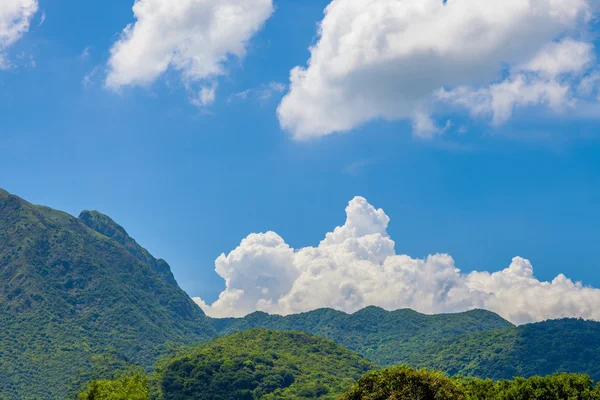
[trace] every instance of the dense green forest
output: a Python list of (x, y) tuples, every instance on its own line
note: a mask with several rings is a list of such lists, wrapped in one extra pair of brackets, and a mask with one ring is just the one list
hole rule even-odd
[(331, 339), (360, 354), (380, 365), (393, 365), (407, 362), (412, 354), (427, 346), (446, 341), (466, 333), (489, 331), (512, 327), (514, 326), (496, 314), (482, 310), (475, 310), (462, 313), (438, 315), (425, 315), (408, 309), (389, 312), (377, 307), (368, 307), (351, 315), (330, 309), (323, 309), (284, 317), (257, 312), (241, 319), (233, 319), (215, 320), (215, 328), (223, 334), (259, 327), (278, 330), (294, 330), (308, 332)]
[[(356, 373), (356, 356), (346, 355), (347, 350), (332, 348), (333, 343), (326, 344), (305, 334), (295, 333), (282, 334), (268, 331), (255, 330), (223, 340), (217, 347), (206, 346), (171, 360), (149, 379), (144, 373), (125, 374), (117, 379), (91, 382), (78, 396), (78, 400), (143, 400), (174, 399), (259, 400), (287, 399), (393, 400), (600, 400), (600, 387), (587, 375), (565, 373), (497, 381), (476, 378), (448, 377), (445, 373), (423, 369), (417, 370), (404, 366), (373, 369), (357, 379), (348, 377)], [(245, 346), (239, 341), (248, 340), (262, 347)], [(271, 341), (275, 335), (276, 344), (265, 347), (265, 340)], [(242, 345), (238, 351), (228, 345)], [(318, 351), (311, 350), (308, 344), (318, 347)], [(224, 354), (215, 351), (223, 346)], [(331, 358), (343, 354), (340, 360)]]
[(271, 399), (335, 399), (346, 390), (363, 374), (376, 366), (358, 355), (331, 341), (305, 333), (272, 331), (260, 329), (253, 329), (217, 339), (206, 345), (202, 345), (184, 352), (157, 368), (158, 399), (180, 400)]
[(411, 355), (406, 361), (410, 365), (418, 367), (427, 367), (442, 370), (448, 373), (499, 379), (504, 379), (519, 376), (547, 375), (556, 372), (579, 372), (588, 374), (595, 380), (600, 380), (600, 323), (573, 319), (564, 319), (508, 328), (503, 330), (462, 335), (448, 341), (429, 345)]
[(413, 400), (418, 399), (429, 400), (600, 400), (600, 389), (587, 375), (575, 374), (555, 374), (543, 377), (535, 376), (527, 379), (521, 378), (498, 381), (459, 377), (451, 378), (440, 372), (433, 372), (426, 370), (416, 370), (403, 366), (374, 371), (364, 375), (352, 388), (345, 393), (341, 400)]
[(0, 399), (55, 399), (91, 378), (105, 376), (115, 369), (132, 363), (151, 368), (157, 357), (167, 350), (169, 343), (191, 344), (214, 337), (215, 332), (201, 311), (177, 285), (166, 262), (154, 259), (109, 218), (97, 213), (82, 213), (82, 219), (45, 207), (34, 206), (19, 198), (0, 190)]
[[(0, 400), (61, 399), (77, 392), (85, 382), (96, 381), (96, 393), (116, 385), (127, 386), (139, 381), (112, 381), (124, 371), (137, 366), (141, 377), (153, 370), (155, 363), (181, 353), (182, 346), (201, 345), (190, 353), (208, 351), (202, 344), (221, 336), (256, 328), (284, 331), (302, 331), (332, 340), (375, 364), (383, 366), (402, 364), (436, 369), (452, 375), (458, 374), (497, 379), (567, 372), (586, 373), (596, 380), (600, 380), (600, 323), (566, 319), (516, 327), (495, 314), (481, 310), (445, 315), (424, 315), (411, 310), (386, 311), (373, 306), (350, 315), (330, 308), (285, 317), (256, 313), (240, 319), (209, 319), (178, 286), (166, 261), (156, 259), (132, 239), (125, 230), (105, 215), (92, 211), (82, 212), (79, 218), (42, 206), (35, 206), (0, 189)], [(315, 386), (320, 381), (332, 394), (340, 389), (323, 378), (310, 377)], [(347, 373), (343, 379), (353, 379), (357, 374), (339, 365)], [(156, 371), (149, 381), (156, 388)]]
[(424, 315), (411, 310), (386, 311), (376, 307), (369, 307), (351, 315), (328, 309), (324, 309), (285, 317), (256, 313), (241, 319), (215, 320), (215, 328), (222, 333), (258, 327), (280, 330), (296, 330), (308, 332), (331, 339), (360, 354), (377, 364), (383, 366), (403, 364), (440, 370), (452, 375), (458, 374), (497, 379), (507, 379), (517, 376), (547, 375), (556, 372), (586, 373), (596, 380), (600, 380), (600, 323), (573, 319), (556, 320), (516, 327), (494, 314), (480, 309), (463, 313), (439, 315)]

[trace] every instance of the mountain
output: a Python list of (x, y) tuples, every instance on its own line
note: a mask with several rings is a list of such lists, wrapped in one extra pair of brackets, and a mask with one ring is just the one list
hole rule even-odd
[(448, 341), (427, 346), (418, 353), (414, 353), (407, 361), (412, 366), (440, 369), (448, 373), (499, 379), (507, 379), (517, 376), (528, 377), (536, 375), (545, 375), (557, 372), (584, 373), (596, 381), (600, 381), (600, 323), (573, 319), (562, 319), (514, 327), (492, 332), (483, 332), (463, 335)]
[(423, 347), (446, 341), (468, 333), (498, 330), (514, 326), (494, 313), (482, 310), (476, 310), (455, 314), (426, 315), (407, 309), (389, 312), (377, 307), (368, 307), (353, 314), (348, 314), (330, 309), (322, 309), (306, 313), (282, 317), (258, 312), (241, 319), (231, 319), (213, 320), (213, 324), (218, 331), (224, 334), (258, 327), (277, 330), (293, 330), (311, 333), (330, 339), (362, 355), (373, 362), (382, 366), (405, 363), (410, 360), (413, 354), (420, 352)]
[(178, 286), (166, 262), (154, 258), (127, 235), (126, 231), (108, 217), (97, 212), (83, 212), (79, 218), (45, 207), (33, 205), (0, 189), (0, 399), (61, 399), (70, 390), (77, 389), (81, 383), (127, 364), (151, 367), (158, 355), (165, 352), (170, 343), (191, 344), (214, 337), (215, 331), (202, 312)]
[(452, 374), (498, 379), (509, 379), (515, 376), (530, 377), (536, 375), (546, 375), (558, 372), (582, 373), (590, 375), (595, 381), (600, 381), (600, 322), (565, 319), (530, 324), (516, 327), (492, 312), (476, 310), (456, 314), (424, 315), (411, 310), (401, 310), (389, 312), (377, 307), (369, 307), (350, 315), (339, 311), (324, 309), (284, 317), (257, 312), (240, 319), (213, 320), (214, 328), (223, 334), (259, 327), (278, 330), (297, 330), (319, 335), (335, 341), (381, 366), (405, 364), (415, 367), (426, 367)]
[(33, 205), (0, 189), (0, 399), (58, 399), (77, 391), (83, 382), (106, 377), (130, 365), (137, 365), (149, 370), (157, 359), (182, 345), (187, 346), (244, 330), (262, 328), (280, 331), (300, 331), (330, 339), (381, 366), (405, 363), (415, 367), (425, 366), (456, 374), (495, 378), (566, 372), (586, 373), (600, 381), (600, 323), (566, 319), (516, 327), (493, 313), (481, 310), (442, 315), (424, 315), (411, 310), (386, 311), (376, 307), (369, 307), (352, 314), (326, 309), (282, 317), (258, 312), (241, 319), (209, 319), (178, 285), (167, 263), (152, 256), (109, 217), (96, 211), (84, 211), (77, 217), (46, 207)]
[(253, 329), (217, 339), (210, 343), (186, 351), (159, 368), (157, 382), (161, 399), (176, 400), (248, 400), (261, 399), (266, 400), (281, 399), (336, 399), (356, 381), (364, 373), (376, 366), (358, 355), (331, 341), (305, 333), (274, 331), (259, 329)]

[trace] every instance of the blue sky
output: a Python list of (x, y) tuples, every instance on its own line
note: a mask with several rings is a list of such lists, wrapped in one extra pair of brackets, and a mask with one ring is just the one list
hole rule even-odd
[[(97, 209), (111, 216), (154, 255), (168, 260), (179, 283), (191, 295), (212, 303), (224, 288), (223, 279), (214, 272), (216, 257), (233, 250), (248, 233), (275, 231), (293, 248), (317, 245), (326, 233), (345, 222), (344, 208), (354, 196), (362, 196), (392, 219), (387, 231), (396, 243), (396, 252), (420, 258), (439, 252), (451, 254), (464, 273), (473, 270), (497, 271), (507, 267), (517, 254), (532, 261), (537, 279), (550, 280), (560, 273), (587, 285), (600, 286), (596, 243), (600, 234), (600, 125), (594, 116), (577, 116), (578, 107), (556, 114), (543, 107), (523, 108), (500, 126), (456, 108), (438, 109), (432, 119), (441, 127), (450, 119), (452, 126), (428, 139), (414, 134), (414, 124), (409, 118), (372, 118), (346, 131), (298, 141), (289, 130), (282, 129), (276, 110), (285, 91), (260, 100), (256, 89), (273, 82), (288, 85), (291, 68), (305, 65), (310, 56), (309, 47), (318, 41), (316, 28), (329, 1), (311, 0), (275, 1), (275, 12), (249, 41), (244, 58), (231, 57), (224, 65), (226, 72), (210, 81), (218, 83), (214, 104), (204, 107), (194, 106), (177, 70), (170, 69), (148, 85), (112, 90), (103, 85), (111, 49), (126, 25), (135, 22), (131, 1), (84, 2), (71, 0), (41, 0), (28, 32), (4, 51), (13, 66), (0, 73), (0, 186), (34, 203), (48, 205), (76, 215), (83, 209)], [(587, 41), (595, 43), (596, 30), (591, 23)], [(244, 100), (234, 95), (254, 89)]]

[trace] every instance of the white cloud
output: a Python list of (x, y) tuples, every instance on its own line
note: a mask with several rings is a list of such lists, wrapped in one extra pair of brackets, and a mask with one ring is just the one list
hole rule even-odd
[(577, 89), (578, 93), (582, 96), (587, 97), (595, 95), (598, 96), (598, 100), (600, 100), (600, 94), (597, 92), (600, 87), (600, 71), (595, 71), (583, 79), (582, 79)]
[(347, 218), (345, 224), (326, 234), (325, 239), (316, 247), (292, 249), (277, 233), (251, 234), (235, 249), (227, 255), (223, 254), (216, 261), (216, 272), (225, 279), (226, 288), (211, 306), (199, 298), (194, 299), (210, 317), (243, 316), (257, 310), (284, 315), (328, 307), (352, 313), (368, 305), (376, 305), (391, 310), (409, 307), (424, 313), (456, 312), (476, 308), (489, 309), (517, 324), (554, 318), (577, 317), (600, 320), (600, 289), (586, 287), (560, 275), (550, 282), (542, 282), (535, 278), (531, 262), (519, 257), (514, 258), (508, 268), (494, 273), (482, 272), (463, 273), (456, 267), (453, 258), (446, 254), (436, 254), (423, 259), (416, 259), (395, 253), (395, 244), (386, 232), (390, 218), (380, 209), (376, 209), (363, 198), (357, 197), (351, 201), (346, 209)]
[(205, 86), (201, 88), (196, 96), (191, 98), (190, 101), (192, 104), (198, 107), (206, 107), (211, 105), (215, 102), (216, 98), (216, 84), (211, 86)]
[[(412, 119), (416, 135), (431, 136), (440, 130), (423, 110), (436, 112), (437, 92), (442, 88), (450, 91), (463, 87), (486, 90), (490, 85), (500, 82), (504, 69), (525, 69), (548, 80), (564, 72), (574, 72), (569, 60), (576, 64), (590, 54), (591, 45), (571, 40), (554, 43), (566, 35), (575, 36), (586, 29), (596, 6), (596, 0), (491, 0), (483, 2), (476, 0), (417, 0), (333, 0), (328, 6), (319, 28), (319, 40), (310, 50), (311, 54), (307, 67), (295, 67), (290, 74), (290, 89), (277, 110), (281, 126), (297, 139), (307, 139), (337, 132), (345, 132), (373, 119)], [(513, 86), (510, 90), (536, 91), (538, 97), (546, 101), (558, 87), (554, 86), (545, 91), (525, 85), (521, 87)], [(531, 94), (521, 103), (531, 105)], [(538, 56), (539, 48), (546, 51)]]
[(8, 68), (9, 64), (5, 57), (2, 53), (29, 31), (31, 20), (38, 10), (38, 4), (37, 0), (2, 0), (0, 3), (0, 68)]
[(287, 86), (282, 83), (273, 81), (266, 84), (262, 84), (258, 87), (246, 90), (235, 94), (230, 97), (230, 101), (234, 99), (245, 100), (249, 98), (255, 98), (262, 102), (266, 101), (272, 98), (274, 95), (282, 93), (287, 89)]
[(497, 84), (477, 90), (465, 87), (459, 87), (450, 92), (442, 90), (438, 95), (439, 99), (468, 108), (474, 116), (493, 115), (493, 124), (498, 125), (503, 123), (512, 117), (515, 108), (545, 104), (555, 111), (560, 111), (573, 104), (569, 87), (552, 80), (546, 81), (528, 78), (524, 75), (517, 75)]
[(137, 0), (132, 8), (137, 22), (126, 27), (121, 37), (112, 47), (106, 86), (116, 89), (124, 86), (149, 84), (153, 82), (170, 68), (180, 72), (185, 83), (201, 81), (225, 74), (225, 63), (232, 57), (243, 57), (249, 40), (258, 31), (273, 12), (272, 0), (181, 0), (176, 2), (168, 0)]
[(83, 61), (88, 60), (90, 56), (91, 50), (91, 46), (86, 46), (88, 47), (85, 47), (79, 56), (79, 59)]
[(525, 71), (530, 71), (535, 72), (550, 78), (554, 78), (562, 74), (575, 73), (581, 73), (594, 59), (593, 53), (594, 47), (590, 43), (582, 42), (568, 38), (560, 41), (551, 43), (547, 45), (542, 49), (529, 61), (518, 69)]
[(100, 77), (103, 71), (103, 66), (96, 66), (87, 74), (86, 74), (82, 80), (82, 84), (86, 89), (95, 85), (100, 81), (101, 81), (101, 77)]
[(565, 39), (550, 44), (541, 49), (532, 59), (510, 71), (510, 75), (504, 80), (479, 89), (464, 86), (458, 87), (450, 91), (440, 90), (437, 95), (438, 99), (468, 108), (474, 116), (493, 115), (492, 121), (496, 125), (501, 124), (511, 118), (515, 109), (543, 104), (557, 113), (575, 105), (575, 97), (581, 86), (591, 75), (582, 78), (582, 73), (587, 72), (594, 59), (593, 46), (588, 43)]

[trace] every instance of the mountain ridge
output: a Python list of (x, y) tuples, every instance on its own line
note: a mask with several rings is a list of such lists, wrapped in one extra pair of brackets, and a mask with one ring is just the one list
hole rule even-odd
[(333, 340), (362, 355), (371, 361), (381, 365), (399, 364), (407, 361), (411, 353), (421, 348), (423, 341), (435, 343), (467, 333), (514, 327), (513, 325), (496, 314), (485, 310), (471, 310), (463, 313), (430, 315), (422, 314), (410, 309), (387, 311), (379, 307), (370, 306), (351, 314), (336, 310), (325, 308), (304, 313), (285, 316), (273, 315), (259, 312), (253, 313), (243, 318), (212, 319), (214, 328), (222, 335), (254, 328), (303, 331)]
[(243, 318), (210, 319), (178, 285), (167, 263), (154, 257), (131, 237), (126, 230), (109, 217), (97, 211), (84, 211), (77, 217), (48, 207), (34, 205), (0, 188), (0, 398), (25, 400), (42, 398), (57, 399), (78, 389), (82, 382), (108, 375), (133, 364), (149, 370), (156, 360), (176, 348), (255, 328), (283, 331), (300, 331), (330, 339), (382, 366), (402, 363), (439, 369), (452, 373), (498, 378), (563, 371), (587, 373), (600, 380), (600, 323), (563, 319), (516, 327), (493, 312), (477, 309), (461, 313), (429, 315), (406, 309), (390, 311), (371, 305), (351, 314), (328, 308), (285, 316), (255, 312)]
[(150, 368), (158, 355), (166, 351), (169, 341), (178, 344), (191, 344), (214, 337), (216, 332), (204, 314), (170, 276), (170, 268), (152, 257), (134, 241), (123, 244), (91, 228), (78, 218), (61, 211), (32, 204), (3, 190), (0, 194), (0, 398), (23, 399), (56, 398), (100, 371), (105, 371), (104, 364), (117, 365), (135, 364)]

